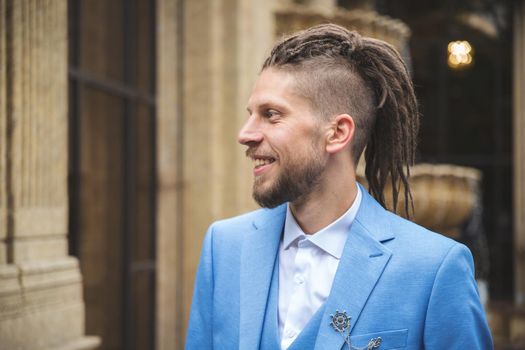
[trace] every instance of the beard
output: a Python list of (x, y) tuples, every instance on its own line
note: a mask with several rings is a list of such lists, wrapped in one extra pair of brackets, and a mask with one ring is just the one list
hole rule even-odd
[(261, 188), (263, 180), (259, 178), (256, 178), (253, 185), (253, 198), (261, 207), (268, 208), (273, 208), (286, 202), (293, 202), (297, 204), (306, 201), (310, 194), (314, 192), (318, 189), (323, 171), (325, 166), (320, 156), (314, 151), (309, 159), (304, 159), (284, 167), (270, 188), (265, 190)]

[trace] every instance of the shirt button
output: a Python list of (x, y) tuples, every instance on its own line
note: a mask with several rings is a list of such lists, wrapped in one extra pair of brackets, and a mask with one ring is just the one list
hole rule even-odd
[(295, 279), (296, 284), (299, 284), (300, 285), (304, 283), (304, 277), (300, 274), (296, 274), (294, 279)]
[(296, 332), (294, 330), (290, 329), (288, 329), (285, 333), (288, 338), (293, 338), (296, 334)]

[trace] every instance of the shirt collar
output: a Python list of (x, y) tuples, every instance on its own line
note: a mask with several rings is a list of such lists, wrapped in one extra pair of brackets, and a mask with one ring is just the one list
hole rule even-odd
[(305, 234), (296, 221), (292, 213), (288, 203), (287, 208), (283, 240), (283, 248), (288, 249), (291, 244), (301, 239), (306, 239), (324, 251), (338, 259), (340, 259), (352, 223), (355, 218), (360, 205), (362, 196), (360, 188), (356, 184), (357, 190), (357, 194), (355, 200), (347, 211), (340, 217), (330, 224), (314, 234), (310, 235)]

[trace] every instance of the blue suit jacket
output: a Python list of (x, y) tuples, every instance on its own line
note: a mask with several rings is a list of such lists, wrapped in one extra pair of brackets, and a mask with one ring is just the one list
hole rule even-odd
[[(302, 343), (291, 347), (299, 349), (341, 349), (344, 344), (343, 337), (330, 326), (330, 316), (338, 310), (345, 311), (351, 318), (351, 338), (353, 346), (364, 347), (371, 338), (382, 337), (381, 349), (431, 349), (435, 350), (466, 349), (493, 349), (492, 341), (475, 283), (472, 256), (466, 247), (448, 238), (431, 232), (383, 209), (362, 187), (363, 197), (359, 210), (350, 230), (329, 297), (315, 318), (316, 326), (306, 326), (303, 336), (296, 339)], [(262, 339), (263, 331), (264, 318), (267, 313), (275, 316), (275, 310), (267, 311), (267, 307), (276, 308), (276, 298), (269, 297), (277, 253), (285, 219), (286, 205), (272, 209), (263, 209), (230, 219), (214, 223), (206, 234), (196, 280), (186, 345), (186, 349), (258, 349), (263, 344), (276, 344)]]

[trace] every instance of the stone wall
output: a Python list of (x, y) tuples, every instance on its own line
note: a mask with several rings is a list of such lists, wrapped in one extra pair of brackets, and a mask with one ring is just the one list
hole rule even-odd
[(68, 206), (67, 183), (67, 1), (0, 0), (0, 239), (0, 349), (94, 349), (99, 339), (84, 336), (84, 306), (82, 296), (82, 280), (77, 260), (67, 255), (67, 226)]

